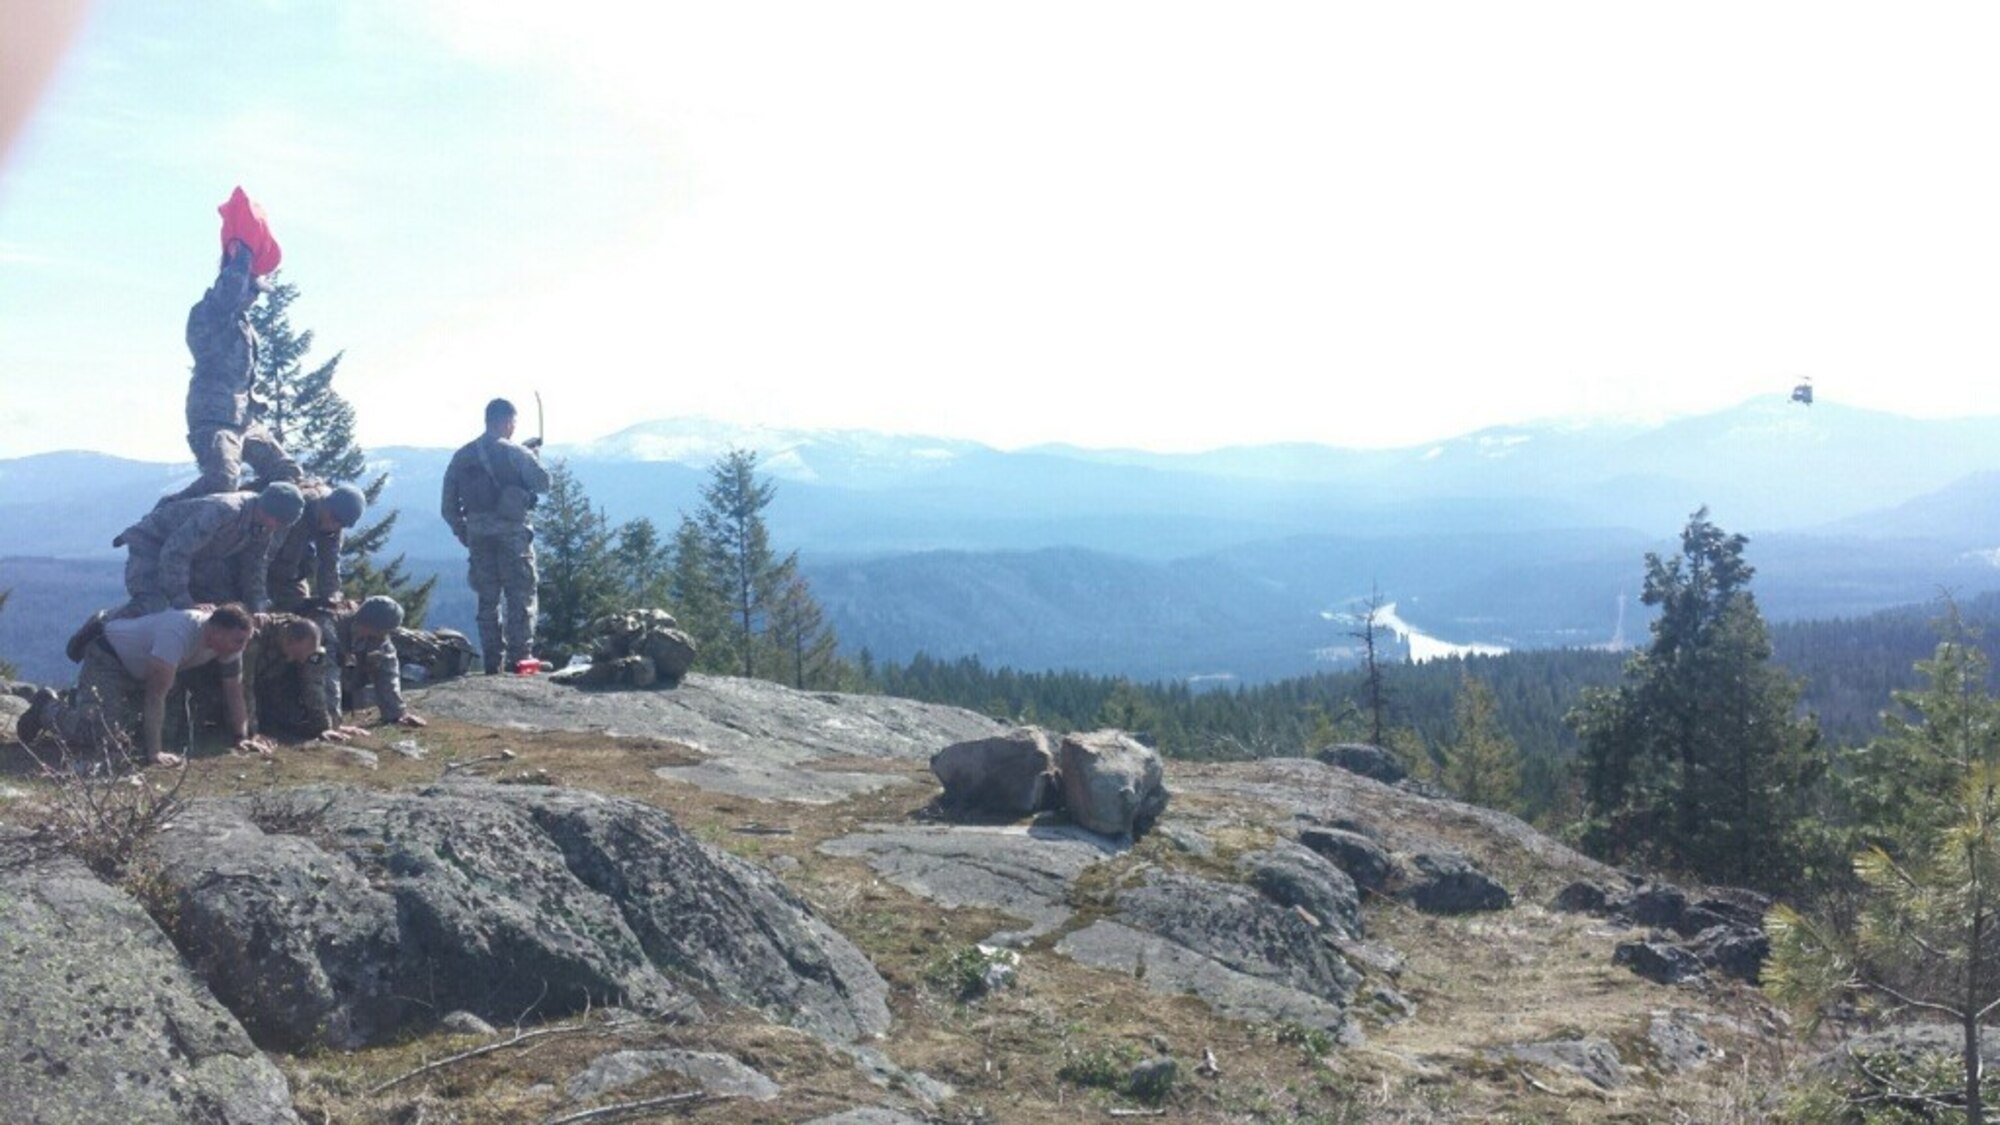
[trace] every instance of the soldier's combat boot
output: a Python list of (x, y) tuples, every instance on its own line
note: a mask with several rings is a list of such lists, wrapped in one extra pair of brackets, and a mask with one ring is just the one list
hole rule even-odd
[(91, 616), (68, 640), (65, 650), (67, 657), (74, 663), (81, 663), (89, 645), (103, 635), (107, 615), (106, 611), (100, 610)]
[(22, 745), (33, 746), (45, 728), (45, 714), (49, 704), (55, 701), (57, 697), (53, 691), (45, 688), (37, 691), (28, 710), (16, 719), (16, 738)]

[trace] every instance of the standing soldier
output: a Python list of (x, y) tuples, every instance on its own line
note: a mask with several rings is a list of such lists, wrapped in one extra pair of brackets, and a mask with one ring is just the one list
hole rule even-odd
[[(521, 445), (512, 441), (517, 419), (517, 409), (505, 399), (494, 399), (485, 408), (486, 432), (455, 452), (443, 478), (442, 515), (459, 541), (469, 549), (469, 582), (477, 596), (477, 619), (485, 671), (493, 675), (501, 669), (503, 654), (508, 668), (532, 658), (538, 582), (530, 516), (538, 495), (548, 490), (552, 479), (538, 461), (539, 437)], [(506, 624), (503, 632), (499, 608), (503, 593), (506, 601)]]
[(304, 507), (303, 496), (293, 484), (280, 482), (267, 485), (261, 493), (231, 492), (164, 504), (119, 535), (113, 545), (127, 547), (126, 585), (132, 601), (114, 617), (133, 617), (168, 609), (186, 609), (200, 603), (242, 602), (254, 612), (266, 608), (269, 555), (275, 534), (297, 522)]
[[(240, 190), (223, 206), (225, 246), (223, 261), (215, 282), (189, 312), (185, 338), (194, 361), (186, 399), (187, 440), (201, 472), (194, 482), (162, 503), (236, 490), (241, 483), (242, 463), (247, 460), (263, 482), (299, 480), (302, 472), (258, 418), (264, 406), (251, 395), (257, 367), (257, 338), (247, 313), (269, 286), (261, 271), (257, 270), (257, 255), (246, 242), (229, 237), (234, 231), (252, 232), (238, 226), (254, 208)], [(257, 213), (254, 224), (273, 259), (277, 254)]]
[(340, 599), (338, 563), (344, 532), (359, 523), (367, 504), (362, 490), (351, 484), (332, 486), (313, 479), (300, 487), (306, 503), (301, 517), (273, 547), (268, 572), (267, 589), (275, 610), (291, 613), (301, 612), (308, 598), (326, 602)]

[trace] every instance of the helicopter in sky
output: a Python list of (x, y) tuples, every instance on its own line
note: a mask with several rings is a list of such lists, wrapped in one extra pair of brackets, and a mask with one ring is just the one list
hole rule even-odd
[(1794, 386), (1790, 395), (1790, 401), (1809, 406), (1813, 405), (1814, 395), (1811, 378), (1807, 376)]

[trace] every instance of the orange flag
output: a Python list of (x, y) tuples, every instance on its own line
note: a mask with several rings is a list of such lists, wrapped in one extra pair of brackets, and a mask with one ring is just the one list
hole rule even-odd
[(222, 218), (221, 245), (225, 256), (232, 241), (241, 241), (250, 249), (252, 256), (252, 276), (262, 277), (277, 269), (282, 259), (281, 248), (270, 231), (268, 221), (262, 207), (251, 200), (239, 185), (228, 200), (217, 209)]

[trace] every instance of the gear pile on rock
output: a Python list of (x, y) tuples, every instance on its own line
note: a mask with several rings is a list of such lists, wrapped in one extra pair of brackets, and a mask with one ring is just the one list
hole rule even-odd
[(399, 627), (390, 635), (405, 679), (432, 682), (454, 678), (470, 673), (478, 665), (480, 655), (465, 634), (454, 629), (422, 630)]
[(589, 665), (564, 669), (550, 678), (557, 682), (585, 688), (641, 688), (677, 686), (694, 663), (697, 651), (693, 639), (679, 629), (675, 617), (661, 609), (632, 609), (593, 621), (587, 635), (593, 648)]

